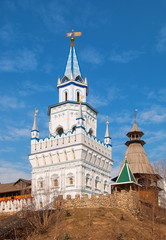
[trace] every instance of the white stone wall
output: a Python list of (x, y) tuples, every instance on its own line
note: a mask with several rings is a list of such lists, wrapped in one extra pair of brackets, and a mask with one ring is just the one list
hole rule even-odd
[[(66, 103), (66, 104), (59, 105), (54, 107), (55, 108), (51, 108), (50, 119), (49, 126), (50, 134), (54, 136), (55, 135), (57, 134), (56, 131), (58, 127), (62, 127), (63, 128), (65, 133), (72, 130), (73, 127), (76, 126), (77, 122), (76, 118), (78, 117), (79, 108), (79, 104), (70, 103)], [(94, 136), (96, 136), (97, 121), (96, 117), (97, 117), (95, 112), (86, 105), (83, 105), (82, 103), (82, 108), (83, 116), (85, 120), (84, 123), (84, 127), (88, 133), (91, 128)]]
[(22, 198), (24, 199), (18, 199), (8, 200), (4, 200), (0, 201), (0, 212), (5, 212), (3, 213), (11, 212), (15, 212), (20, 211), (24, 209), (27, 209), (29, 205), (30, 207), (32, 204), (32, 199), (30, 198), (24, 198), (26, 199)]

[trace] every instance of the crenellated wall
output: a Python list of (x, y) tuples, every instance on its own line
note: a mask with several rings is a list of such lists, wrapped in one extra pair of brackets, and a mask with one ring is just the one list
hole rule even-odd
[(67, 199), (63, 199), (63, 196), (58, 196), (58, 197), (55, 201), (55, 205), (54, 205), (56, 209), (59, 208), (67, 209), (76, 208), (101, 208), (99, 207), (108, 208), (117, 208), (122, 209), (126, 211), (130, 211), (131, 213), (135, 215), (138, 213), (139, 209), (139, 196), (138, 192), (134, 191), (126, 192), (125, 190), (120, 192), (115, 192), (112, 194), (107, 194), (105, 195), (101, 194), (97, 195), (93, 194), (89, 198), (87, 194), (83, 194), (82, 196), (78, 195), (75, 195), (75, 198), (71, 198), (71, 195), (67, 195)]
[[(57, 135), (58, 136), (37, 140), (32, 140), (31, 149), (31, 154), (29, 159), (33, 167), (45, 166), (48, 165), (67, 161), (71, 161), (75, 159), (84, 159), (89, 162), (90, 160), (94, 165), (94, 163), (109, 171), (111, 170), (110, 160), (109, 162), (108, 159), (112, 158), (111, 147), (112, 146), (108, 146), (93, 136), (91, 136), (84, 131), (83, 133), (77, 134), (78, 130), (72, 132), (68, 132), (67, 134)], [(99, 156), (97, 162), (94, 158), (95, 154)], [(86, 152), (88, 147), (88, 153)], [(105, 167), (103, 167), (104, 165), (105, 163)], [(97, 163), (98, 160), (98, 164)]]
[(29, 205), (30, 207), (32, 204), (32, 198), (30, 197), (26, 198), (17, 199), (5, 200), (1, 200), (0, 203), (0, 213), (4, 213), (22, 211), (20, 210), (27, 209)]

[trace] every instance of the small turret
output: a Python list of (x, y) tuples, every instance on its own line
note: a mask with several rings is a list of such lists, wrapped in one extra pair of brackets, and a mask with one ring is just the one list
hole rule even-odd
[(58, 76), (57, 86), (58, 85), (62, 82), (61, 81), (60, 76)]
[(111, 146), (111, 139), (109, 129), (109, 122), (107, 119), (106, 124), (106, 130), (104, 139), (104, 143)]
[(76, 117), (77, 123), (77, 127), (80, 127), (85, 128), (84, 125), (84, 121), (85, 121), (83, 117), (82, 110), (82, 105), (80, 101), (80, 103), (78, 115), (77, 119)]
[(35, 139), (38, 140), (39, 140), (39, 132), (37, 122), (37, 115), (38, 111), (39, 110), (35, 109), (34, 118), (34, 120), (31, 132), (31, 140)]

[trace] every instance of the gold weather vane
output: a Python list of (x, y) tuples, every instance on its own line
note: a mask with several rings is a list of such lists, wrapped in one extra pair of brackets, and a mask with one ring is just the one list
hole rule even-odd
[(35, 108), (34, 116), (36, 117), (38, 112), (39, 112), (39, 110)]
[(82, 35), (82, 32), (74, 32), (74, 31), (72, 28), (72, 32), (66, 34), (66, 37), (70, 37), (71, 41), (70, 46), (74, 46), (74, 37), (77, 37)]

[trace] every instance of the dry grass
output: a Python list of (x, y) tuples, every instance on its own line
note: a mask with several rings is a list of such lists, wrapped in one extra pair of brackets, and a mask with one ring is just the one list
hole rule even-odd
[(129, 213), (119, 209), (109, 209), (105, 208), (91, 209), (87, 209), (75, 209), (51, 211), (49, 210), (34, 212), (36, 211), (27, 211), (8, 217), (0, 221), (0, 240), (8, 239), (35, 240), (84, 240), (114, 240), (118, 239), (123, 240), (166, 240), (166, 216), (164, 215), (160, 216), (153, 212), (146, 212), (138, 218)]
[(166, 224), (154, 222), (153, 224), (152, 219), (146, 218), (146, 216), (142, 217), (141, 220), (136, 218), (130, 214), (118, 209), (110, 209), (100, 208), (98, 209), (75, 209), (69, 210), (72, 216), (66, 216), (65, 212), (63, 212), (63, 215), (59, 222), (51, 226), (48, 232), (42, 235), (35, 234), (27, 239), (30, 240), (47, 240), (45, 239), (54, 240), (64, 240), (66, 235), (70, 236), (70, 239), (77, 240), (85, 240), (89, 239), (102, 240), (115, 240), (120, 238), (120, 235), (124, 235), (124, 239), (129, 240), (166, 240)]

